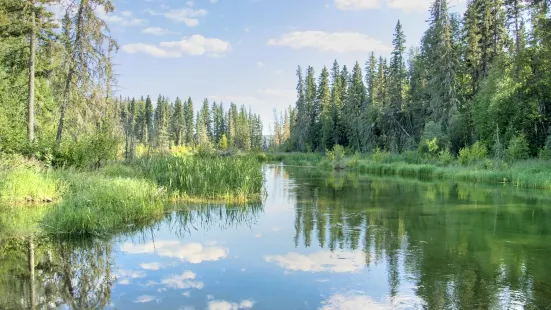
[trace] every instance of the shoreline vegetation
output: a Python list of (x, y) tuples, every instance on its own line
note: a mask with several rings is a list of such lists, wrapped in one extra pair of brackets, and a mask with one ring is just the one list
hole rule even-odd
[(388, 152), (377, 150), (370, 154), (345, 154), (345, 150), (338, 146), (326, 154), (318, 153), (268, 153), (268, 161), (275, 162), (280, 162), (287, 166), (310, 167), (326, 171), (339, 170), (383, 176), (394, 176), (435, 180), (444, 180), (492, 184), (504, 184), (520, 188), (546, 190), (551, 190), (551, 165), (548, 160), (540, 159), (533, 159), (510, 161), (498, 160), (472, 154), (463, 153), (457, 157), (447, 153), (442, 153), (438, 156), (423, 156), (415, 151), (405, 152), (401, 154), (392, 154)]
[[(261, 201), (264, 179), (259, 158), (251, 155), (222, 156), (214, 155), (183, 155), (157, 154), (149, 157), (144, 157), (129, 161), (108, 163), (105, 167), (92, 171), (69, 169), (52, 169), (37, 161), (30, 160), (17, 156), (2, 159), (0, 173), (0, 205), (17, 206), (22, 209), (41, 208), (40, 215), (34, 220), (39, 222), (39, 229), (44, 233), (56, 235), (103, 235), (127, 226), (143, 224), (160, 219), (178, 203), (219, 203), (240, 205)], [(51, 206), (42, 207), (49, 202)]]

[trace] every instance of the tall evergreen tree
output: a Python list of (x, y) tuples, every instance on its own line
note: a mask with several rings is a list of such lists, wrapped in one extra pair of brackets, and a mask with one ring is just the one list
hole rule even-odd
[(331, 92), (329, 78), (329, 72), (326, 67), (324, 67), (319, 78), (318, 83), (318, 96), (317, 100), (319, 104), (321, 111), (321, 118), (320, 116), (321, 128), (320, 140), (319, 145), (321, 150), (329, 149), (333, 149), (334, 128), (332, 108), (331, 99)]
[(190, 96), (186, 102), (185, 101), (184, 108), (184, 115), (186, 126), (185, 141), (187, 145), (193, 145), (195, 140), (194, 137), (194, 127), (195, 129), (194, 122), (194, 113), (193, 102)]

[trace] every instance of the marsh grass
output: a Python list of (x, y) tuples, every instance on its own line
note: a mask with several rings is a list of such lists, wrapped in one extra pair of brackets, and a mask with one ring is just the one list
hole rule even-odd
[(211, 156), (206, 157), (194, 156), (184, 156), (180, 157), (170, 156), (157, 156), (148, 159), (144, 158), (134, 163), (139, 169), (145, 178), (153, 181), (159, 185), (168, 189), (173, 200), (179, 200), (193, 202), (213, 201), (220, 202), (246, 202), (250, 200), (257, 200), (261, 198), (263, 183), (262, 163), (256, 158), (252, 156), (239, 156), (233, 157)]
[[(475, 161), (468, 165), (462, 165), (457, 161), (442, 162), (437, 159), (423, 159), (414, 152), (408, 152), (403, 154), (387, 156), (384, 160), (374, 160), (375, 157), (364, 154), (346, 157), (345, 161), (347, 170), (384, 176), (384, 175), (433, 179), (446, 179), (460, 181), (494, 184), (506, 184), (521, 188), (527, 188), (551, 190), (551, 162), (538, 159), (518, 161), (510, 163), (497, 163), (490, 159)], [(322, 170), (330, 170), (334, 167), (320, 154), (302, 154), (292, 153), (284, 154), (269, 154), (271, 161), (280, 161), (287, 165), (297, 166), (312, 167)]]
[[(49, 170), (37, 166), (22, 165), (15, 168), (9, 165), (1, 165), (0, 198), (10, 200), (10, 205), (14, 204), (13, 200), (31, 198), (38, 201), (44, 197), (55, 200), (55, 204), (37, 216), (29, 217), (32, 223), (41, 222), (40, 228), (46, 233), (58, 235), (101, 235), (128, 229), (132, 226), (146, 225), (161, 219), (165, 213), (171, 212), (175, 202), (198, 203), (232, 203), (243, 204), (261, 200), (263, 185), (262, 159), (255, 155), (247, 156), (187, 156), (158, 155), (148, 158), (144, 158), (128, 163), (112, 163), (102, 169), (93, 172), (67, 169)], [(9, 217), (2, 217), (0, 221), (0, 229), (11, 229)], [(22, 227), (30, 226), (22, 222), (23, 216), (13, 221)]]
[(69, 192), (58, 207), (52, 209), (44, 218), (42, 222), (42, 227), (47, 233), (54, 234), (89, 235), (99, 235), (123, 229), (127, 226), (157, 220), (163, 216), (164, 212), (163, 204), (165, 197), (165, 192), (153, 183), (142, 179), (133, 179), (116, 177), (112, 178), (96, 173), (81, 173), (68, 175), (64, 177), (70, 177)]
[(16, 203), (21, 203), (32, 202), (39, 203), (48, 200), (56, 200), (60, 198), (64, 189), (64, 184), (54, 175), (52, 171), (41, 166), (38, 162), (26, 161), (19, 159), (12, 159), (0, 162), (0, 200), (5, 202)]

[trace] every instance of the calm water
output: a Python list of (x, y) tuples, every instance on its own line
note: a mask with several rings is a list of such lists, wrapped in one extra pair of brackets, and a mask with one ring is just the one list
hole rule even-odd
[(36, 308), (87, 309), (207, 309), (215, 310), (276, 309), (551, 309), (551, 196), (543, 192), (529, 192), (503, 187), (376, 178), (368, 176), (321, 174), (304, 169), (265, 166), (267, 199), (263, 204), (244, 207), (198, 206), (191, 210), (174, 213), (152, 227), (140, 228), (113, 238), (64, 242), (35, 237), (0, 238), (0, 309)]

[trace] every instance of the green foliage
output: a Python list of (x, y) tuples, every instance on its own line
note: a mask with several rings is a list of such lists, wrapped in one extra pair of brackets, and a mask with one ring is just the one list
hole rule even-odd
[(345, 152), (344, 147), (338, 144), (337, 144), (333, 147), (332, 151), (327, 151), (326, 154), (326, 158), (331, 162), (334, 169), (344, 169), (345, 167), (344, 158), (345, 160)]
[(130, 225), (149, 222), (163, 216), (163, 192), (152, 182), (140, 179), (116, 178), (107, 178), (98, 174), (83, 173), (85, 174), (71, 174), (67, 177), (69, 181), (69, 195), (64, 198), (60, 206), (51, 210), (42, 221), (42, 226), (45, 231), (52, 234), (91, 235), (99, 235), (123, 229)]
[(482, 143), (477, 141), (476, 143), (469, 147), (465, 147), (460, 150), (458, 158), (459, 162), (463, 165), (469, 165), (482, 160), (486, 159), (488, 154), (486, 146)]
[(225, 134), (222, 134), (222, 136), (219, 142), (218, 147), (219, 149), (223, 151), (227, 150), (228, 146), (228, 142), (227, 138)]
[(34, 202), (39, 203), (49, 201), (54, 201), (59, 199), (64, 189), (63, 182), (56, 177), (53, 172), (45, 168), (38, 162), (31, 160), (27, 160), (19, 156), (11, 156), (13, 157), (0, 159), (0, 201), (17, 202)]
[(67, 167), (71, 166), (85, 169), (98, 168), (105, 165), (107, 161), (112, 160), (117, 158), (118, 153), (121, 140), (118, 135), (106, 129), (94, 135), (85, 136), (77, 142), (71, 140), (62, 142), (61, 146), (54, 151), (54, 157), (53, 162), (56, 167)]
[(513, 137), (509, 142), (506, 152), (508, 160), (521, 160), (529, 158), (529, 145), (525, 135), (524, 134), (520, 134)]
[(211, 156), (203, 157), (191, 156), (177, 157), (165, 155), (159, 155), (154, 157), (137, 160), (135, 164), (142, 172), (144, 177), (155, 182), (159, 185), (167, 188), (180, 199), (201, 199), (224, 200), (240, 202), (260, 198), (263, 184), (263, 176), (260, 162), (255, 157), (247, 156), (222, 157), (218, 156)]
[(438, 161), (440, 165), (447, 166), (453, 162), (454, 161), (454, 157), (451, 153), (448, 147), (447, 149), (442, 149), (438, 154)]
[(391, 156), (390, 152), (384, 150), (380, 150), (378, 147), (372, 155), (371, 153), (371, 158), (373, 162), (380, 164), (389, 162), (391, 160)]

